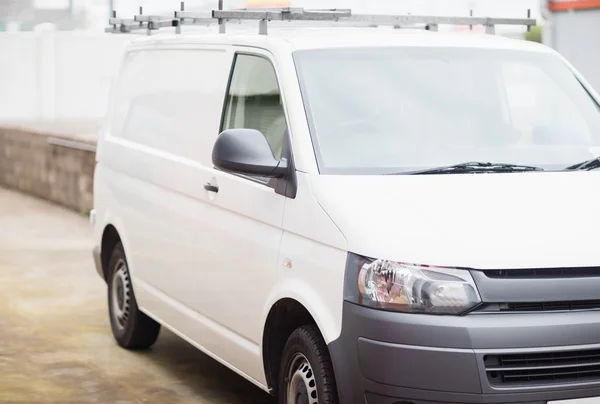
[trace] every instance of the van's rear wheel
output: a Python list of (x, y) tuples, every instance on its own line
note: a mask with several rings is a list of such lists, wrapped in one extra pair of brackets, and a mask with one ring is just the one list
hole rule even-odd
[(337, 390), (330, 357), (327, 347), (316, 326), (302, 326), (295, 330), (290, 336), (285, 346), (281, 363), (278, 390), (279, 404), (338, 404)]
[(160, 330), (160, 325), (138, 309), (132, 286), (130, 274), (122, 244), (119, 242), (115, 247), (109, 262), (108, 301), (110, 321), (113, 334), (118, 344), (127, 349), (145, 349), (156, 343)]

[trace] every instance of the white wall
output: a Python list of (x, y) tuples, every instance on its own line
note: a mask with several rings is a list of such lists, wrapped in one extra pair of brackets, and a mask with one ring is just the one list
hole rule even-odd
[(558, 12), (552, 14), (544, 32), (544, 43), (554, 48), (573, 64), (587, 79), (596, 91), (600, 91), (600, 10), (580, 10), (582, 11)]
[(122, 36), (73, 32), (27, 32), (23, 33), (0, 33), (0, 121), (85, 121), (100, 119), (105, 113), (111, 80), (119, 65), (123, 44), (132, 38)]
[[(107, 35), (102, 32), (107, 23), (109, 0), (75, 0), (74, 5), (77, 10), (87, 9), (90, 25), (87, 32), (46, 32), (0, 33), (0, 120), (36, 120), (83, 121), (99, 119), (105, 112), (109, 90), (110, 79), (117, 70), (123, 43), (130, 40), (130, 36)], [(298, 7), (352, 7), (356, 12), (461, 15), (467, 15), (469, 8), (473, 8), (476, 15), (522, 17), (528, 8), (532, 8), (533, 16), (539, 17), (539, 0), (313, 0), (291, 0), (292, 5)], [(157, 13), (174, 10), (179, 7), (180, 0), (112, 0), (122, 17), (131, 17), (137, 10), (138, 5), (143, 5), (146, 13)], [(217, 0), (186, 0), (186, 8), (192, 9), (211, 4), (217, 5)], [(38, 6), (64, 6), (64, 0), (35, 0)], [(226, 7), (242, 6), (246, 0), (225, 0)], [(498, 27), (498, 33), (511, 28)], [(524, 26), (515, 29), (525, 31)]]
[[(106, 110), (111, 79), (119, 65), (123, 45), (138, 35), (126, 36), (104, 34), (98, 29), (84, 32), (40, 32), (0, 33), (0, 121), (12, 120), (29, 121), (84, 121), (101, 119)], [(372, 0), (292, 0), (292, 4), (310, 7), (340, 6), (347, 3), (358, 8), (359, 12), (398, 13), (410, 11), (414, 14), (425, 14), (466, 15), (470, 6), (474, 7), (476, 15), (504, 16), (515, 17), (521, 16), (527, 7), (532, 7), (539, 0), (504, 0), (500, 2), (488, 0), (430, 0), (426, 2), (419, 0), (377, 0), (377, 7)], [(134, 0), (114, 0), (117, 6), (132, 5)], [(142, 5), (158, 7), (157, 1), (143, 0)], [(163, 2), (161, 7), (174, 6), (180, 1), (169, 0), (168, 4)], [(190, 5), (197, 5), (206, 0), (189, 0)], [(229, 5), (240, 0), (225, 0)], [(534, 17), (538, 17), (538, 10), (534, 10)], [(99, 15), (97, 19), (104, 21), (104, 17)], [(98, 0), (86, 0), (91, 3)]]

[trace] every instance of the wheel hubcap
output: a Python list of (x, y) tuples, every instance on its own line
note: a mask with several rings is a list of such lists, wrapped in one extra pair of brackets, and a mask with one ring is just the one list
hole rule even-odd
[(111, 285), (112, 291), (111, 307), (115, 325), (122, 331), (125, 327), (129, 318), (130, 306), (131, 283), (126, 264), (123, 260), (119, 260), (116, 265), (115, 274)]
[(317, 386), (315, 376), (309, 362), (303, 354), (297, 352), (290, 362), (287, 378), (287, 399), (286, 404), (318, 404)]

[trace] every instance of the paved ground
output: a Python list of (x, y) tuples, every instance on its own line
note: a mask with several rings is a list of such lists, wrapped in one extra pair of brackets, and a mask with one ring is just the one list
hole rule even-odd
[(105, 286), (94, 270), (91, 254), (91, 229), (86, 218), (47, 203), (0, 188), (0, 403), (50, 403), (71, 404), (94, 403), (129, 404), (135, 403), (204, 404), (274, 404), (273, 400), (263, 392), (164, 329), (157, 343), (150, 351), (140, 353), (129, 352), (117, 347), (110, 332), (105, 301)]

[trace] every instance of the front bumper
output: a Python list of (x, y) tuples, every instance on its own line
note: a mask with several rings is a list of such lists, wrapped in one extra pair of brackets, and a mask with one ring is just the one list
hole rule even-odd
[(600, 349), (600, 311), (522, 314), (474, 314), (460, 317), (405, 314), (375, 310), (344, 302), (341, 337), (329, 345), (336, 376), (341, 404), (359, 403), (376, 404), (519, 403), (545, 404), (549, 401), (589, 397), (600, 397), (600, 373), (584, 380), (559, 380), (514, 384), (495, 383), (490, 378), (484, 362), (485, 355), (515, 355)]

